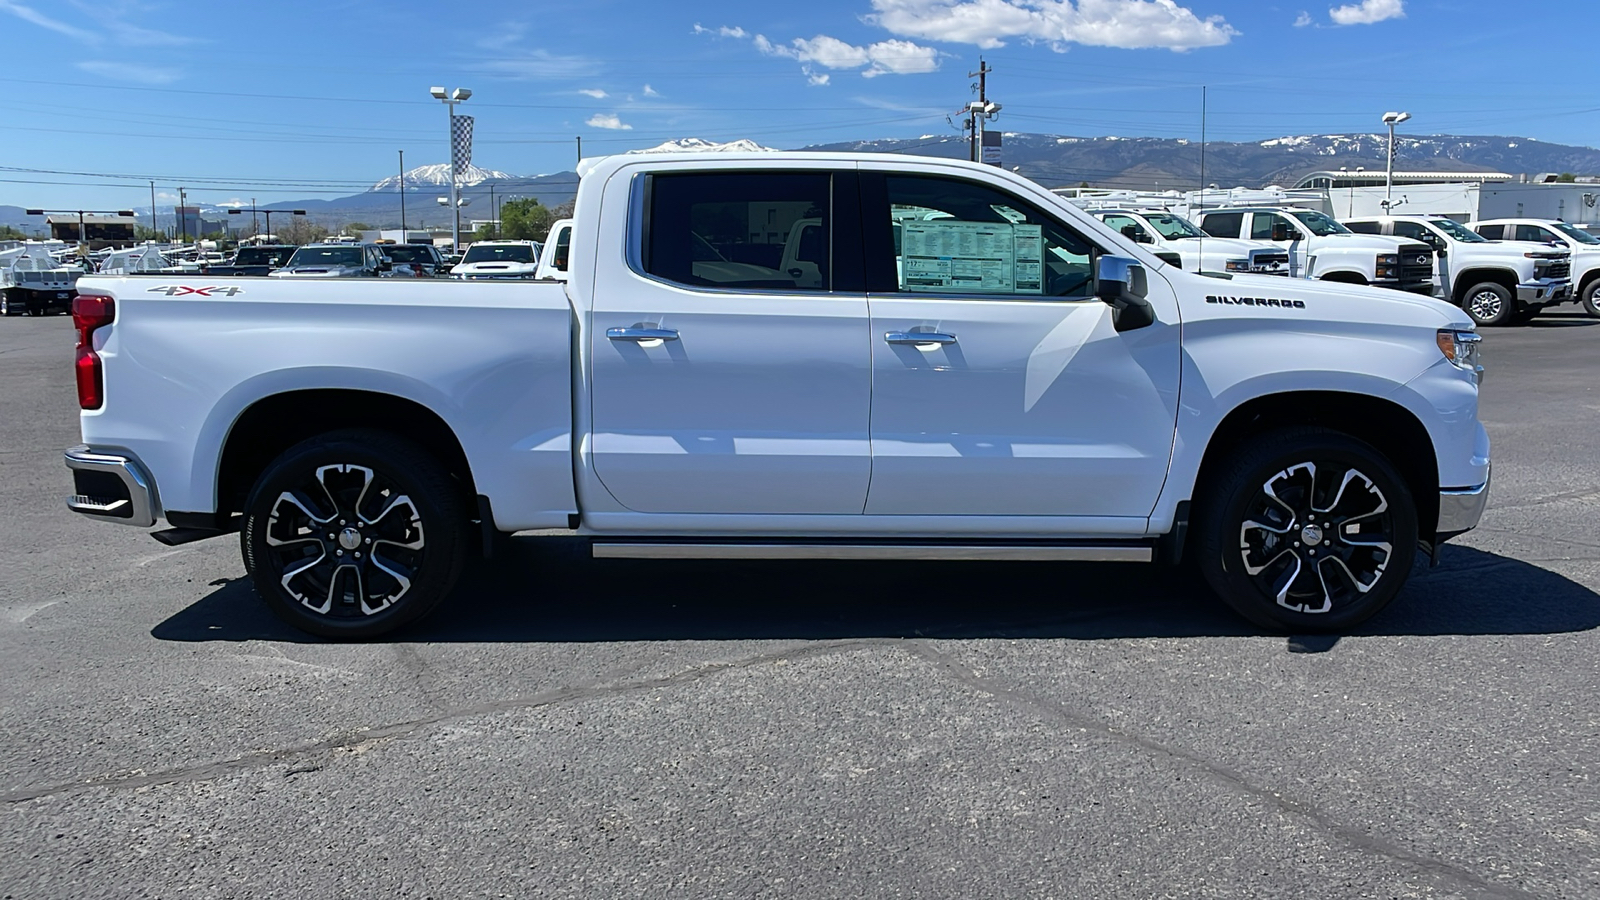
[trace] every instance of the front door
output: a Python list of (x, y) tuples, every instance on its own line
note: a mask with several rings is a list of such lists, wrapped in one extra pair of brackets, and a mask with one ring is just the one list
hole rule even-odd
[(1099, 250), (1076, 229), (1019, 196), (961, 178), (862, 173), (865, 228), (898, 226), (898, 243), (881, 234), (866, 234), (874, 382), (872, 417), (873, 474), (866, 512), (874, 515), (1148, 517), (1163, 486), (1173, 444), (1180, 358), (1175, 296), (1163, 279), (1151, 273), (1148, 292), (1159, 319), (1151, 326), (1118, 334), (1112, 326), (1111, 309), (1094, 296), (1093, 264)]
[[(861, 286), (857, 204), (854, 174), (819, 170), (782, 173), (730, 171), (636, 175), (634, 214), (644, 218), (627, 239), (637, 244), (627, 266), (601, 266), (596, 274), (591, 327), (592, 429), (590, 456), (599, 481), (622, 506), (640, 513), (861, 514), (870, 473), (868, 434), (871, 383), (867, 307)], [(809, 220), (807, 266), (796, 276), (780, 268), (789, 236), (802, 219)]]

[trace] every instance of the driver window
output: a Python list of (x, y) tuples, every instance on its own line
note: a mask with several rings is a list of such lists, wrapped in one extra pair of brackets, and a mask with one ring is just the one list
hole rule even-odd
[(1257, 213), (1252, 216), (1250, 239), (1269, 241), (1273, 239), (1272, 233), (1275, 225), (1283, 221), (1280, 217), (1272, 214)]
[(925, 176), (888, 175), (885, 180), (895, 232), (895, 260), (899, 291), (906, 293), (993, 295), (1014, 300), (1093, 296), (1092, 247), (1082, 237), (1017, 197), (984, 185), (954, 179)]
[[(1140, 223), (1131, 217), (1113, 214), (1102, 217), (1102, 221), (1115, 231), (1136, 240), (1151, 242), (1149, 236)], [(1132, 228), (1132, 233), (1126, 230)]]
[(1427, 244), (1435, 250), (1441, 249), (1445, 242), (1429, 229), (1418, 222), (1394, 222), (1393, 230), (1396, 236), (1403, 237), (1419, 241)]

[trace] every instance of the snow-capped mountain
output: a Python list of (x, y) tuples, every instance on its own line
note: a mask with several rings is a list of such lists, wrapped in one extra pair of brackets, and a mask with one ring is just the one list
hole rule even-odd
[(765, 147), (747, 139), (742, 139), (725, 143), (712, 142), (697, 138), (686, 138), (671, 140), (652, 148), (626, 151), (630, 154), (688, 152), (777, 152), (775, 148)]
[[(416, 187), (448, 187), (450, 180), (450, 165), (446, 162), (415, 167), (405, 173), (405, 184), (408, 189)], [(491, 179), (509, 180), (517, 177), (500, 171), (483, 169), (475, 166), (468, 166), (458, 183), (462, 186), (472, 186)], [(385, 178), (372, 186), (368, 191), (375, 192), (399, 191), (400, 175)]]

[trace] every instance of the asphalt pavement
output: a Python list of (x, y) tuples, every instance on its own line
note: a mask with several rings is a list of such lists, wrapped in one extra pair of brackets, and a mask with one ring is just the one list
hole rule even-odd
[(165, 548), (138, 530), (87, 521), (63, 508), (70, 481), (59, 452), (78, 438), (67, 318), (0, 318), (0, 897), (852, 897), (1600, 897), (1600, 323), (1566, 312), (1487, 334), (1483, 417), (1494, 441), (1495, 484), (1483, 527), (1446, 547), (1439, 569), (1420, 570), (1391, 609), (1341, 638), (1260, 634), (1180, 575), (1152, 568), (1031, 563), (754, 563), (591, 560), (570, 536), (517, 537), (510, 552), (475, 571), (439, 613), (388, 641), (330, 644), (279, 625), (250, 591), (233, 538)]

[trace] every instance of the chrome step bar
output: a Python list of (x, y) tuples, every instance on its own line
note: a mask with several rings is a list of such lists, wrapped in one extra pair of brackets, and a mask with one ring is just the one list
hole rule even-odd
[(779, 560), (816, 559), (851, 560), (946, 560), (1152, 562), (1155, 549), (1145, 545), (1110, 544), (1015, 543), (1011, 544), (945, 543), (859, 543), (684, 541), (642, 541), (597, 539), (591, 545), (593, 558), (674, 559), (756, 559)]

